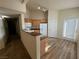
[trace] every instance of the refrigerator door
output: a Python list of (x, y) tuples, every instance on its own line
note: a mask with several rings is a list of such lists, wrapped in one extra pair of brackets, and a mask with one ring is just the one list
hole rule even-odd
[(47, 36), (47, 24), (46, 23), (42, 23), (41, 25), (40, 23), (40, 32), (42, 36)]

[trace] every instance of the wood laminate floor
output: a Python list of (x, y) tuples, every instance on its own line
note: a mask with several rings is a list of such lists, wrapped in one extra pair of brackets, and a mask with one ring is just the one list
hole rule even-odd
[(12, 37), (8, 39), (10, 39), (10, 40), (4, 49), (0, 50), (0, 59), (31, 59), (28, 53), (20, 40), (16, 38)]
[[(48, 51), (45, 55), (40, 58), (42, 59), (76, 59), (76, 44), (73, 42), (67, 40), (59, 39), (49, 38), (49, 45), (51, 46), (48, 50)], [(9, 42), (8, 43), (4, 49), (0, 50), (0, 59), (31, 59), (28, 53), (20, 40), (13, 37), (14, 38), (11, 37), (10, 39), (12, 40)]]
[(66, 40), (62, 39), (59, 39), (49, 38), (49, 45), (52, 47), (49, 48), (47, 53), (40, 58), (43, 59), (76, 59), (76, 55), (77, 57), (76, 52), (76, 43)]

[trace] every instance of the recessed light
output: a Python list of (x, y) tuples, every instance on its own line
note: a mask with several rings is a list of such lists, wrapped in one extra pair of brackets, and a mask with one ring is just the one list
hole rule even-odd
[(2, 18), (9, 18), (9, 16), (4, 16), (6, 15), (2, 16)]
[(41, 6), (37, 7), (37, 9), (42, 9), (39, 7)]

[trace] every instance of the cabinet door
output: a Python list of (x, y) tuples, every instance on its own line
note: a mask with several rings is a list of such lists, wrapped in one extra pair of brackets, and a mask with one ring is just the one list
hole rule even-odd
[(32, 20), (32, 25), (35, 27), (39, 28), (40, 24), (40, 20)]

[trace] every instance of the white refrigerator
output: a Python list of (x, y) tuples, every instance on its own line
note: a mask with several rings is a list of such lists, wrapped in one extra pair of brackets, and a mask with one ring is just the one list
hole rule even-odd
[(47, 23), (41, 23), (40, 26), (40, 30), (41, 36), (47, 36)]

